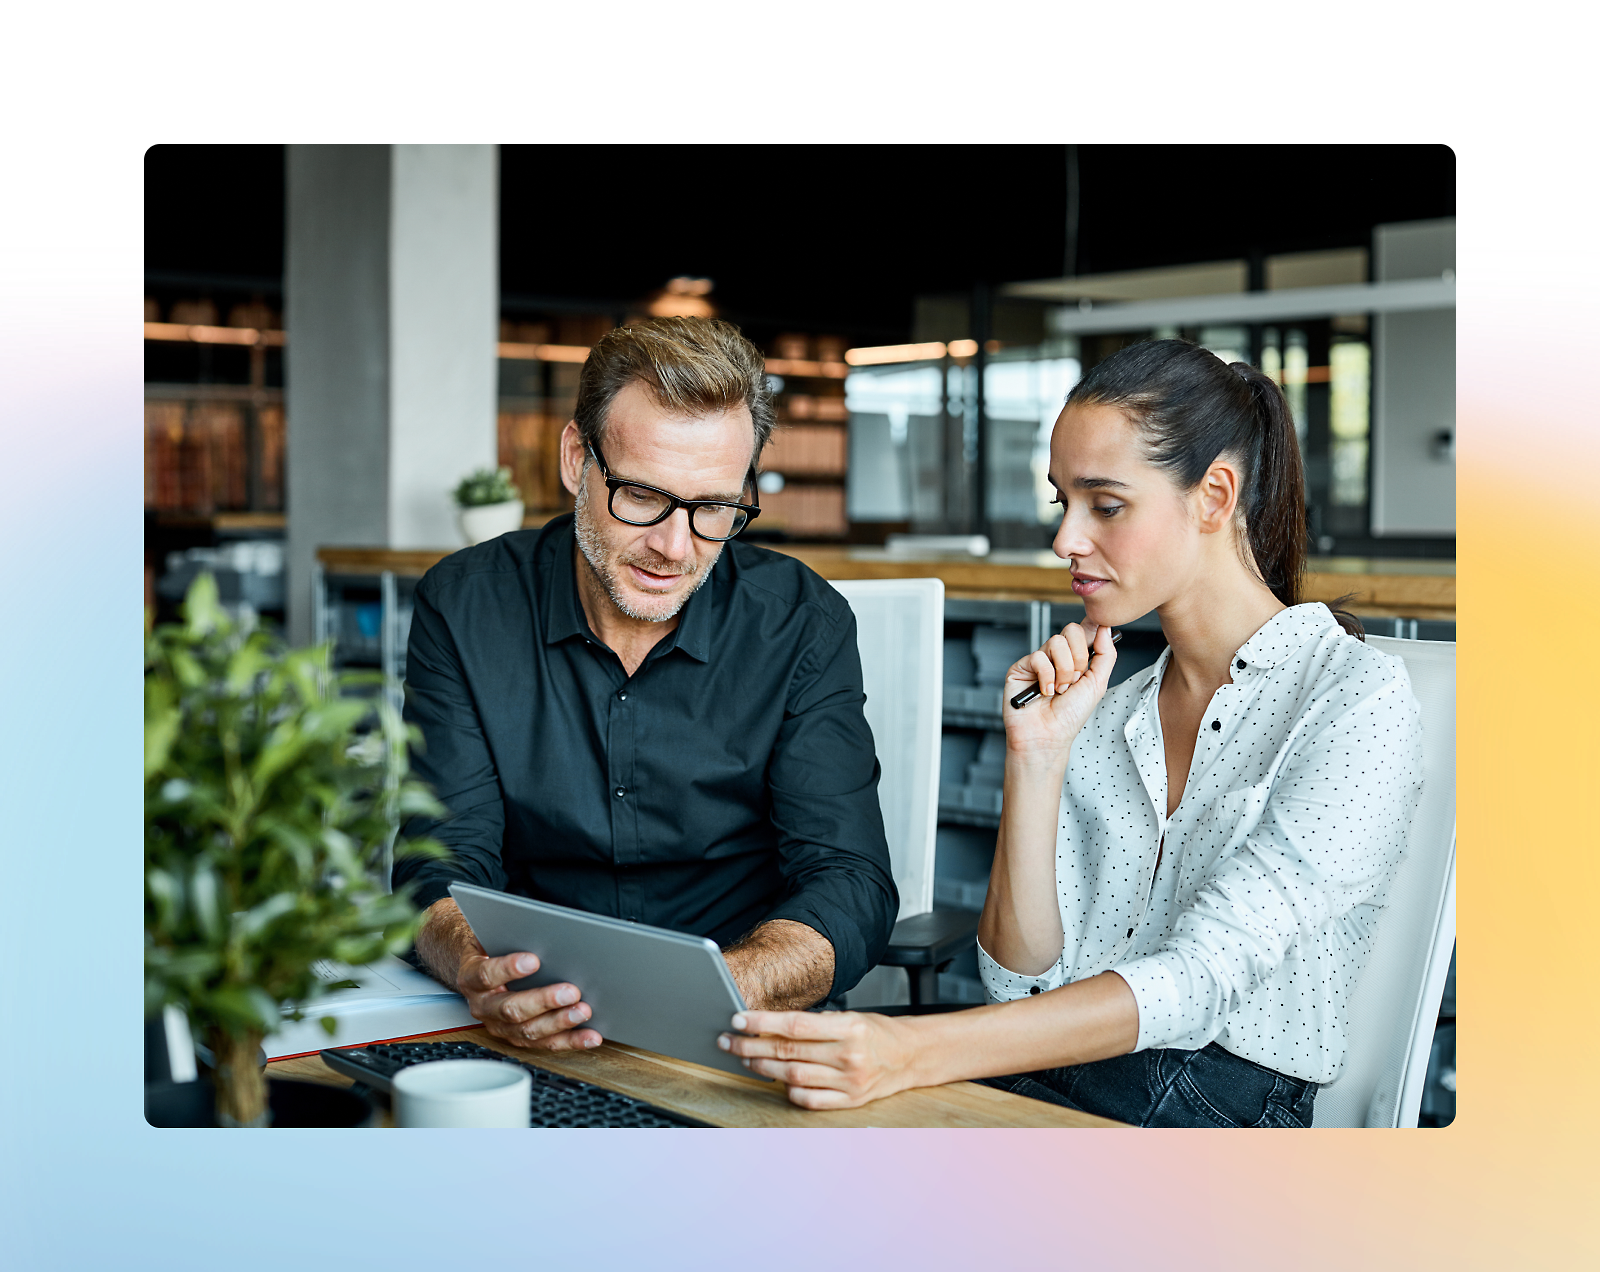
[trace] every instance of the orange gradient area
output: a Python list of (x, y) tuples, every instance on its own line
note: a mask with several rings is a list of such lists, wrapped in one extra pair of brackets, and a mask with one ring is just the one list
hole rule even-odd
[[(1022, 1133), (982, 1138), (974, 1162), (979, 1178), (1020, 1147), (1000, 1176), (1025, 1189), (1028, 1163), (1044, 1178), (1076, 1177), (1088, 1197), (1115, 1178), (1129, 1189), (1099, 1215), (1126, 1225), (1125, 1266), (1207, 1268), (1276, 1266), (1263, 1247), (1277, 1247), (1285, 1264), (1308, 1269), (1559, 1269), (1600, 1266), (1600, 1225), (1595, 1224), (1595, 1143), (1600, 1127), (1589, 1071), (1597, 1039), (1600, 840), (1591, 806), (1600, 783), (1600, 700), (1592, 658), (1600, 631), (1600, 500), (1591, 505), (1571, 472), (1584, 444), (1559, 432), (1567, 422), (1534, 405), (1512, 419), (1502, 406), (1491, 412), (1463, 406), (1459, 419), (1469, 451), (1459, 471), (1458, 860), (1458, 1115), (1446, 1130), (1309, 1132), (1277, 1136), (1208, 1132), (1149, 1132), (1093, 1137)], [(1108, 1247), (1097, 1239), (1092, 1254), (1067, 1266), (1095, 1266)], [(1252, 1214), (1249, 1238), (1239, 1245), (1242, 1213)]]
[(1458, 474), (1458, 707), (1458, 1075), (1458, 1119), (1445, 1131), (1390, 1137), (1374, 1158), (1376, 1174), (1416, 1197), (1416, 1218), (1441, 1237), (1434, 1249), (1453, 1267), (1571, 1267), (1600, 1265), (1600, 1226), (1594, 1224), (1596, 1099), (1587, 1075), (1600, 1033), (1595, 985), (1600, 840), (1592, 807), (1600, 781), (1600, 694), (1593, 663), (1600, 616), (1600, 506), (1553, 488), (1549, 465), (1579, 464), (1580, 447), (1562, 433), (1567, 417), (1515, 419), (1462, 406), (1459, 425), (1468, 449)]
[[(959, 1196), (996, 1222), (989, 1235), (1001, 1266), (1024, 1266), (1000, 1232), (1022, 1229), (1039, 1266), (1141, 1268), (1445, 1269), (1449, 1272), (1600, 1267), (1600, 1224), (1595, 1223), (1595, 1144), (1600, 1124), (1589, 1074), (1599, 1031), (1596, 898), (1600, 840), (1591, 806), (1600, 783), (1600, 697), (1592, 654), (1600, 632), (1600, 502), (1591, 496), (1599, 432), (1564, 394), (1531, 395), (1526, 365), (1495, 343), (1502, 335), (1488, 327), (1476, 346), (1464, 338), (1461, 363), (1478, 373), (1457, 411), (1463, 450), (1458, 476), (1458, 1115), (1442, 1130), (1304, 1132), (1281, 1135), (1191, 1131), (1090, 1134), (1019, 1132), (927, 1135), (884, 1156), (919, 1160), (924, 1182), (966, 1169)], [(958, 1238), (945, 1252), (967, 1254)]]

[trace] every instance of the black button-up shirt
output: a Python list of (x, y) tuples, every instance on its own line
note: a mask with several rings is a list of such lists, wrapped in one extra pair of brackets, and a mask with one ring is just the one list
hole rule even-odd
[(676, 629), (654, 647), (632, 677), (589, 629), (577, 593), (571, 516), (536, 531), (514, 532), (444, 558), (418, 584), (408, 647), (405, 715), (423, 734), (412, 765), (451, 812), (443, 823), (412, 822), (408, 833), (432, 833), (452, 849), (454, 862), (397, 861), (394, 882), (414, 881), (416, 903), (430, 906), (458, 879), (571, 907), (732, 942), (766, 919), (791, 919), (817, 930), (835, 949), (834, 995), (852, 987), (885, 950), (898, 907), (877, 794), (879, 771), (867, 722), (853, 613), (835, 590), (793, 558), (735, 541), (725, 546), (705, 584), (686, 602)]

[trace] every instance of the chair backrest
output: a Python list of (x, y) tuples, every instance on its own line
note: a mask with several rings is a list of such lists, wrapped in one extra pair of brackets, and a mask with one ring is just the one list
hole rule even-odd
[(895, 579), (834, 582), (855, 613), (866, 700), (865, 713), (873, 735), (881, 771), (879, 794), (895, 883), (900, 895), (900, 918), (932, 910), (942, 708), (944, 586), (939, 579)]
[(1338, 1079), (1320, 1089), (1314, 1107), (1315, 1127), (1416, 1126), (1433, 1035), (1455, 939), (1455, 643), (1367, 637), (1369, 645), (1403, 659), (1422, 713), (1424, 785), (1405, 856), (1378, 924), (1370, 959), (1350, 996), (1348, 1050)]

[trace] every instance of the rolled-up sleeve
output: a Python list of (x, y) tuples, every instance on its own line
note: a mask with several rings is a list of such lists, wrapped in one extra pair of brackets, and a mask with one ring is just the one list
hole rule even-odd
[(997, 961), (984, 949), (980, 941), (977, 946), (980, 977), (989, 1002), (1005, 1002), (1033, 995), (1059, 987), (1067, 982), (1063, 968), (1064, 958), (1058, 959), (1056, 964), (1041, 975), (1035, 976), (1013, 971)]
[(446, 819), (413, 818), (404, 829), (407, 836), (431, 835), (451, 849), (453, 861), (403, 857), (394, 864), (394, 884), (412, 883), (414, 903), (424, 909), (448, 894), (448, 885), (456, 879), (503, 891), (507, 882), (501, 855), (505, 813), (501, 785), (455, 642), (434, 600), (431, 579), (424, 578), (416, 593), (408, 647), (404, 719), (421, 731), (421, 744), (412, 748), (411, 764), (415, 775), (429, 784), (448, 812)]
[(1139, 1010), (1138, 1049), (1180, 1044), (1191, 1048), (1216, 1038), (1247, 994), (1269, 981), (1296, 940), (1311, 940), (1331, 922), (1348, 921), (1357, 906), (1382, 906), (1403, 854), (1422, 787), (1421, 717), (1403, 675), (1338, 714), (1298, 746), (1272, 786), (1259, 819), (1237, 849), (1221, 858), (1188, 907), (1180, 913), (1169, 937), (1152, 953), (1112, 967), (1131, 987)]
[(792, 920), (811, 927), (831, 943), (834, 953), (833, 995), (849, 990), (883, 957), (900, 903), (893, 880), (878, 794), (879, 769), (863, 706), (865, 702), (854, 618), (848, 610), (824, 624), (798, 664), (767, 773), (772, 823), (777, 833), (780, 865), (789, 893), (765, 918)]

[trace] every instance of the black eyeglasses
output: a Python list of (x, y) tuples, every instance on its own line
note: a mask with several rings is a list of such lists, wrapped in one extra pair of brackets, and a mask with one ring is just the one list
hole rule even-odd
[(590, 450), (603, 475), (608, 491), (608, 509), (614, 518), (628, 525), (648, 526), (660, 523), (680, 507), (688, 510), (691, 531), (707, 541), (722, 542), (737, 536), (751, 520), (759, 515), (759, 493), (753, 465), (745, 478), (755, 501), (752, 505), (714, 500), (685, 500), (661, 489), (613, 476), (596, 446), (590, 445)]

